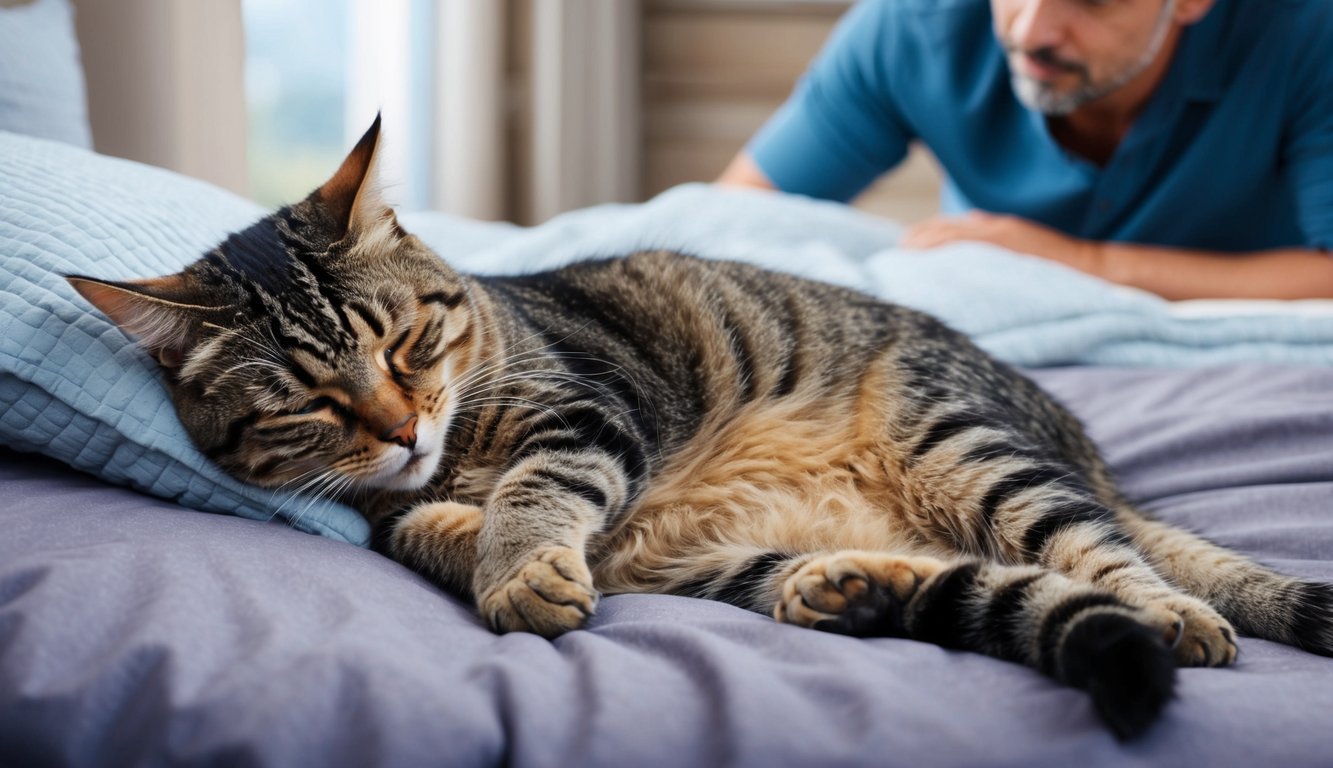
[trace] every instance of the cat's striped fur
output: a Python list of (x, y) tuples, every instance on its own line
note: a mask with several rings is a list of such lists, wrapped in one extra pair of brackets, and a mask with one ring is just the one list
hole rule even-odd
[(236, 476), (261, 485), (317, 488), (353, 503), (376, 525), (376, 547), (449, 589), (472, 596), (492, 628), (556, 635), (584, 624), (602, 592), (666, 592), (722, 600), (799, 625), (857, 635), (904, 636), (1020, 661), (1091, 693), (1099, 711), (1119, 735), (1136, 735), (1152, 721), (1172, 692), (1174, 664), (1224, 665), (1236, 657), (1233, 628), (1326, 654), (1333, 652), (1333, 588), (1294, 580), (1147, 517), (1124, 499), (1077, 421), (1033, 384), (930, 317), (833, 286), (673, 253), (643, 253), (514, 278), (474, 278), (455, 273), (398, 224), (371, 186), (378, 121), (332, 180), (306, 199), (233, 236), (178, 275), (127, 284), (70, 278), (87, 298), (142, 341), (162, 363), (184, 424), (204, 452)]

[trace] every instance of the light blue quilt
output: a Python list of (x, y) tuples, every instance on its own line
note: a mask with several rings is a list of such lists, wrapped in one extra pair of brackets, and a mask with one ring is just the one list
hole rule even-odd
[[(87, 472), (197, 509), (263, 519), (281, 517), (302, 530), (363, 545), (369, 534), (363, 519), (349, 508), (276, 494), (240, 484), (215, 469), (189, 443), (148, 358), (71, 290), (60, 275), (75, 272), (115, 279), (165, 274), (186, 265), (225, 235), (264, 214), (258, 207), (221, 190), (171, 173), (50, 142), (0, 132), (0, 434), (8, 447), (47, 454)], [(899, 227), (839, 205), (690, 184), (642, 205), (598, 207), (569, 214), (532, 229), (474, 222), (435, 214), (404, 215), (402, 221), (457, 266), (467, 271), (497, 273), (528, 271), (639, 248), (674, 248), (713, 258), (740, 259), (843, 284), (935, 313), (1001, 357), (1025, 366), (1097, 364), (1182, 366), (1251, 361), (1285, 364), (1333, 365), (1333, 316), (1324, 303), (1248, 306), (1243, 317), (1209, 305), (1189, 311), (1143, 294), (1128, 292), (1057, 266), (992, 248), (966, 244), (927, 253), (894, 250)]]
[(839, 204), (696, 184), (677, 187), (642, 205), (607, 205), (566, 214), (531, 230), (467, 222), (434, 214), (407, 215), (402, 221), (457, 266), (471, 272), (504, 274), (557, 266), (592, 255), (611, 255), (639, 248), (674, 248), (710, 258), (736, 259), (844, 285), (936, 315), (967, 334), (994, 355), (1020, 366), (1107, 365), (1184, 367), (1249, 362), (1320, 366), (1333, 364), (1333, 300), (1289, 302), (1216, 301), (1171, 303), (1151, 294), (1116, 286), (1054, 263), (978, 243), (962, 243), (927, 252), (894, 248), (902, 228)]

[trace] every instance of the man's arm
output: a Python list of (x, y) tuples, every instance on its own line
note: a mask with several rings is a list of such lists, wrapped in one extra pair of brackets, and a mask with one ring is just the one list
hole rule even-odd
[(1101, 250), (1106, 279), (1144, 289), (1173, 300), (1200, 298), (1247, 298), (1292, 299), (1333, 298), (1333, 258), (1321, 251), (1302, 249), (1285, 249), (1239, 254), (1228, 254), (1113, 243), (1103, 243), (1096, 246)]
[[(925, 249), (960, 241), (987, 242), (1018, 252), (1052, 260), (1111, 282), (1143, 289), (1171, 300), (1206, 298), (1296, 299), (1333, 298), (1333, 256), (1321, 250), (1290, 248), (1242, 254), (1082, 240), (1020, 218), (976, 211), (960, 217), (935, 217), (910, 228), (900, 243), (901, 247)], [(736, 156), (716, 181), (719, 185), (771, 190), (776, 187), (744, 150)]]
[(1018, 252), (1055, 261), (1109, 281), (1146, 290), (1172, 300), (1203, 298), (1246, 298), (1285, 299), (1333, 298), (1333, 256), (1319, 250), (1293, 248), (1247, 253), (1220, 253), (1167, 247), (1081, 240), (1017, 217), (974, 212), (961, 217), (937, 217), (918, 224), (907, 232), (899, 245), (909, 248), (931, 248), (951, 242), (966, 241), (988, 242)]
[(724, 184), (773, 189), (826, 200), (849, 201), (904, 158), (913, 135), (909, 124), (900, 113), (889, 74), (895, 69), (885, 65), (884, 59), (903, 47), (898, 43), (901, 11), (897, 0), (860, 0), (845, 14), (784, 105), (764, 123), (718, 180)]

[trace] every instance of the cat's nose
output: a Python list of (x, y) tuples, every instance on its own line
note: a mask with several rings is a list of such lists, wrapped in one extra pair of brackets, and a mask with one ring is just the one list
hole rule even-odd
[(397, 444), (410, 449), (414, 448), (417, 440), (417, 428), (418, 418), (417, 414), (412, 413), (396, 426), (392, 427), (379, 436), (380, 440)]

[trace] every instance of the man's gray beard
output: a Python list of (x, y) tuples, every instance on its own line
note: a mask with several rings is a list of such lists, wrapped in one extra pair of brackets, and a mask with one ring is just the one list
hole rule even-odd
[(1101, 84), (1087, 82), (1072, 92), (1062, 93), (1051, 90), (1036, 80), (1011, 69), (1011, 84), (1018, 99), (1024, 106), (1050, 117), (1060, 117), (1068, 115), (1087, 104), (1100, 99), (1119, 89), (1143, 73), (1154, 61), (1164, 45), (1174, 12), (1177, 0), (1167, 0), (1157, 21), (1149, 44), (1141, 56), (1123, 72)]

